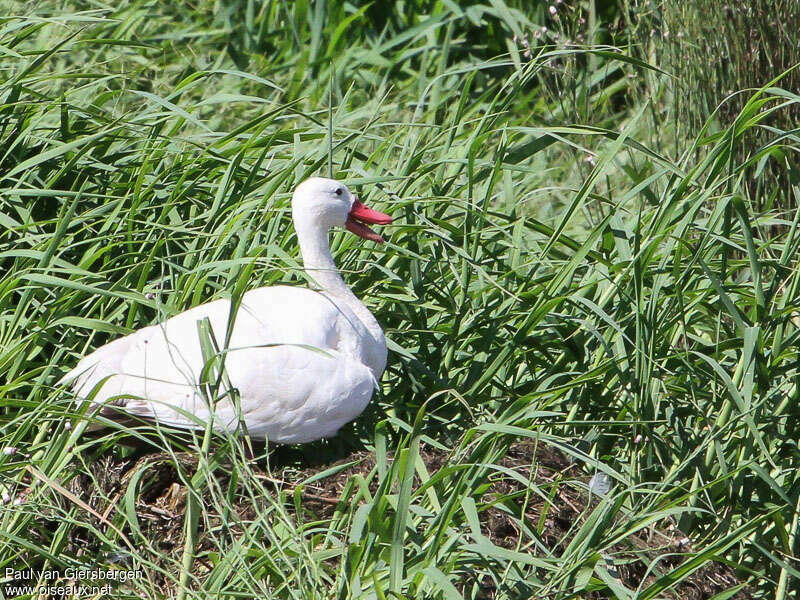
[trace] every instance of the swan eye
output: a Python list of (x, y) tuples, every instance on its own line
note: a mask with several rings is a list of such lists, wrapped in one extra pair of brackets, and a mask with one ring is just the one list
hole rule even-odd
[(343, 192), (342, 188), (338, 188), (335, 190), (335, 194), (338, 196), (341, 196)]

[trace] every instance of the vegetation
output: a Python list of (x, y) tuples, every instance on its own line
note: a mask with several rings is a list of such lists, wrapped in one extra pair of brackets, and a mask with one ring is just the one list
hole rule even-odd
[[(790, 598), (797, 588), (800, 507), (798, 258), (798, 136), (782, 115), (796, 113), (800, 98), (776, 70), (757, 83), (735, 114), (711, 116), (690, 133), (675, 124), (677, 82), (630, 30), (630, 14), (651, 19), (644, 4), (405, 1), (388, 10), (380, 3), (132, 0), (113, 5), (69, 0), (6, 4), (0, 26), (0, 335), (0, 492), (0, 569), (139, 569), (143, 577), (114, 584), (113, 598), (252, 598)], [(290, 192), (301, 179), (330, 171), (395, 219), (381, 248), (337, 232), (333, 252), (349, 283), (379, 318), (390, 340), (390, 361), (380, 395), (359, 420), (333, 440), (295, 448), (259, 449), (250, 461), (238, 439), (218, 434), (195, 437), (144, 424), (88, 433), (73, 397), (55, 382), (83, 356), (106, 341), (206, 301), (281, 282), (305, 284), (288, 211)]]
[[(740, 111), (751, 91), (760, 87), (777, 75), (792, 68), (796, 63), (798, 45), (800, 41), (800, 14), (793, 2), (770, 3), (758, 1), (740, 5), (708, 0), (688, 4), (666, 3), (658, 8), (651, 6), (651, 10), (639, 25), (645, 37), (651, 39), (651, 50), (673, 72), (680, 75), (682, 98), (676, 98), (678, 113), (691, 127), (699, 127), (720, 105), (725, 117), (731, 119)], [(785, 126), (791, 127), (791, 118), (796, 122), (800, 109), (795, 106), (774, 116)], [(795, 70), (782, 79), (782, 86), (795, 91), (800, 84), (800, 74)], [(649, 24), (650, 30), (643, 31)]]
[[(754, 91), (782, 73), (781, 88), (796, 91), (800, 88), (800, 71), (796, 67), (800, 45), (800, 11), (794, 1), (731, 3), (714, 0), (702, 0), (689, 3), (664, 3), (658, 6), (645, 2), (640, 3), (635, 29), (651, 59), (678, 77), (672, 96), (672, 115), (679, 139), (696, 132), (713, 113), (720, 122), (727, 124), (735, 119)], [(787, 157), (775, 152), (770, 161), (759, 168), (767, 170), (769, 177), (780, 181), (773, 189), (764, 189), (761, 177), (750, 177), (750, 197), (759, 211), (770, 207), (776, 200), (785, 207), (797, 205), (790, 182), (797, 184), (797, 158), (790, 153)], [(766, 116), (759, 128), (749, 132), (746, 143), (740, 143), (735, 152), (735, 160), (745, 162), (753, 145), (761, 146), (769, 143), (775, 132), (763, 131), (772, 126), (784, 131), (795, 129), (800, 121), (800, 106), (794, 104)]]

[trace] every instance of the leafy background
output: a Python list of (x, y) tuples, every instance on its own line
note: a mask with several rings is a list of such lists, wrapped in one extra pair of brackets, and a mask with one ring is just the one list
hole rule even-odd
[[(69, 2), (5, 3), (0, 28), (0, 393), (2, 516), (0, 566), (51, 568), (114, 565), (143, 570), (148, 576), (115, 587), (115, 597), (450, 598), (695, 597), (789, 598), (797, 586), (798, 470), (797, 71), (791, 71), (800, 17), (793, 3), (780, 3), (770, 20), (763, 2), (737, 12), (741, 24), (715, 39), (691, 10), (650, 2), (461, 2), (410, 0), (391, 4), (351, 2)], [(358, 421), (329, 442), (272, 451), (254, 464), (231, 437), (197, 440), (141, 425), (85, 435), (72, 397), (55, 383), (81, 357), (107, 341), (206, 301), (262, 285), (306, 282), (288, 212), (291, 189), (305, 177), (328, 173), (329, 168), (370, 203), (396, 217), (378, 248), (338, 232), (332, 237), (334, 254), (349, 283), (384, 325), (392, 350), (380, 395)], [(334, 497), (332, 513), (313, 504), (313, 484)], [(727, 13), (710, 0), (697, 9), (711, 22)], [(171, 511), (166, 529), (153, 528), (155, 506)], [(565, 509), (570, 516), (560, 529), (550, 523)], [(754, 61), (752, 36), (765, 32)], [(500, 518), (511, 532), (501, 536), (492, 521)]]

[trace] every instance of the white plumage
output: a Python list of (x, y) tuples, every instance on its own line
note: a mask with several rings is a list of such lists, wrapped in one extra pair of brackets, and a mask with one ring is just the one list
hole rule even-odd
[(259, 288), (246, 293), (237, 312), (225, 360), (225, 373), (238, 394), (224, 394), (211, 411), (199, 384), (204, 363), (198, 323), (208, 317), (216, 342), (224, 344), (231, 305), (226, 298), (197, 306), (156, 325), (150, 326), (104, 345), (85, 358), (61, 380), (70, 381), (77, 394), (84, 397), (100, 385), (91, 403), (100, 406), (112, 404), (120, 411), (180, 427), (203, 427), (211, 417), (215, 427), (236, 430), (241, 419), (251, 437), (282, 443), (301, 443), (331, 436), (365, 409), (384, 369), (387, 353), (384, 334), (372, 314), (344, 283), (330, 256), (328, 229), (342, 225), (362, 237), (376, 241), (383, 240), (362, 223), (389, 223), (391, 217), (365, 207), (340, 182), (314, 177), (300, 184), (292, 197), (293, 218), (305, 267), (322, 290), (283, 286)]

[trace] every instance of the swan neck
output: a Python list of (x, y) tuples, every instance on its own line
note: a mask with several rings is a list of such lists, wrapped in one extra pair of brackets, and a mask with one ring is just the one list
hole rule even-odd
[(296, 223), (296, 229), (305, 271), (313, 278), (322, 291), (347, 304), (376, 340), (383, 339), (383, 334), (379, 324), (372, 314), (344, 281), (332, 258), (328, 237), (328, 231), (319, 227), (305, 227), (301, 224)]
[(364, 326), (372, 340), (365, 350), (364, 362), (370, 369), (376, 379), (380, 377), (385, 367), (387, 355), (385, 337), (380, 325), (370, 311), (358, 298), (344, 281), (332, 258), (328, 237), (328, 229), (313, 223), (304, 222), (295, 215), (295, 226), (305, 271), (310, 275), (325, 294), (335, 303), (346, 305)]
[(323, 291), (338, 296), (354, 295), (344, 281), (333, 260), (330, 249), (327, 230), (320, 228), (312, 228), (296, 227), (301, 254), (305, 271), (309, 274)]

